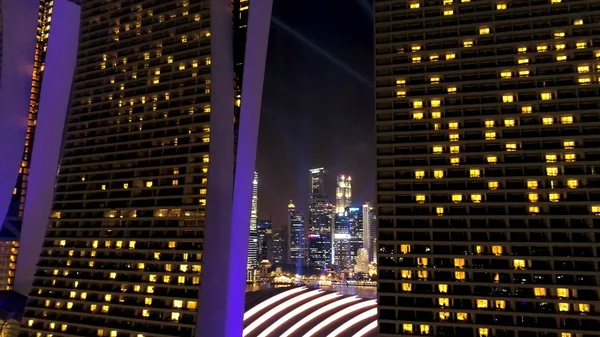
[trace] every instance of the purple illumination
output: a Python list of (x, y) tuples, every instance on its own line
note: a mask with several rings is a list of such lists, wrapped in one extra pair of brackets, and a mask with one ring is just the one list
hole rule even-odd
[(230, 0), (211, 0), (210, 11), (211, 20), (212, 72), (211, 99), (211, 159), (209, 165), (207, 216), (205, 231), (203, 266), (200, 294), (200, 309), (198, 313), (196, 337), (241, 337), (243, 329), (246, 269), (251, 204), (257, 142), (268, 37), (270, 23), (272, 0), (252, 1), (249, 12), (242, 90), (243, 95), (240, 116), (235, 178), (233, 174), (233, 138), (231, 120), (233, 113), (233, 60), (231, 23), (232, 19)]
[(0, 0), (2, 8), (2, 50), (1, 59), (2, 69), (0, 73), (0, 131), (0, 182), (0, 217), (2, 221), (7, 212), (17, 178), (23, 151), (28, 120), (31, 86), (35, 48), (39, 0)]
[(14, 289), (23, 294), (28, 294), (31, 288), (37, 264), (42, 248), (52, 204), (53, 194), (65, 120), (69, 102), (73, 76), (76, 64), (80, 11), (80, 7), (67, 0), (54, 0), (53, 11), (45, 62), (45, 69), (42, 84), (43, 89), (40, 99), (36, 131), (36, 141), (33, 146), (27, 196), (22, 226), (22, 234), (21, 238)]

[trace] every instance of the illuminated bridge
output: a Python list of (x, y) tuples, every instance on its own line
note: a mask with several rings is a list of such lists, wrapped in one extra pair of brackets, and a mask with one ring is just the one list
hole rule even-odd
[(250, 337), (375, 337), (377, 328), (377, 309), (375, 300), (344, 295), (338, 292), (302, 287), (288, 288), (269, 289), (247, 294), (243, 336)]

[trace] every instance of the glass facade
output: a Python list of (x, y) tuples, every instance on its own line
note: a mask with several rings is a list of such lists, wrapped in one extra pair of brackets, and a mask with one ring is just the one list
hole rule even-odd
[[(163, 1), (91, 0), (83, 2), (77, 66), (68, 114), (52, 211), (32, 291), (29, 295), (21, 336), (77, 335), (83, 336), (138, 337), (150, 336), (159, 331), (161, 336), (194, 336), (201, 279), (211, 140), (211, 34), (210, 1), (167, 0)], [(247, 1), (232, 1), (235, 24), (238, 13), (248, 10)], [(237, 120), (231, 122), (232, 135)], [(237, 84), (237, 78), (232, 78), (232, 86)]]
[(592, 0), (375, 0), (375, 20), (378, 251), (379, 275), (379, 336), (418, 334), (445, 336), (575, 337), (597, 335), (600, 328), (598, 289), (600, 222), (600, 180), (597, 176), (600, 140), (600, 87), (597, 80), (600, 69), (600, 2)]

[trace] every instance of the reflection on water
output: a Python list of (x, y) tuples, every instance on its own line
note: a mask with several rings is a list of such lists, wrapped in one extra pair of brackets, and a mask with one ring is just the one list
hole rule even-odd
[[(324, 290), (331, 291), (337, 291), (345, 295), (355, 295), (362, 298), (371, 299), (376, 299), (377, 295), (377, 287), (349, 286), (345, 286), (337, 285), (335, 286), (321, 286), (320, 288)], [(248, 284), (246, 287), (246, 292), (252, 292), (264, 289), (276, 288), (281, 287), (289, 287), (284, 285), (273, 285), (266, 283), (264, 284)]]

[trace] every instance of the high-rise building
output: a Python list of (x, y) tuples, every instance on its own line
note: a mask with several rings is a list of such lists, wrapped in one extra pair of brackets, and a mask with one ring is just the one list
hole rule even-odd
[(272, 229), (272, 244), (271, 248), (269, 252), (269, 261), (272, 261), (272, 264), (276, 266), (280, 266), (288, 263), (288, 250), (286, 230), (285, 228), (283, 229)]
[(596, 174), (600, 140), (600, 109), (598, 75), (600, 70), (599, 29), (600, 2), (593, 0), (438, 0), (374, 1), (377, 152), (378, 272), (379, 336), (414, 334), (442, 336), (513, 337), (545, 336), (570, 337), (598, 334), (599, 284), (596, 261), (600, 204), (595, 188), (600, 184)]
[(346, 207), (350, 206), (352, 201), (351, 184), (351, 177), (347, 175), (337, 175), (336, 198), (336, 212), (339, 214), (345, 211)]
[(334, 241), (334, 265), (344, 268), (352, 267), (356, 262), (357, 253), (359, 249), (363, 248), (363, 216), (362, 209), (358, 207), (346, 207), (343, 213), (337, 213), (335, 216)]
[(306, 251), (304, 221), (304, 217), (301, 212), (297, 210), (291, 200), (288, 208), (288, 212), (289, 242), (289, 256), (290, 264), (298, 266), (303, 266), (305, 261)]
[[(75, 79), (65, 127), (65, 132), (50, 222), (40, 224), (47, 231), (25, 314), (21, 336), (64, 334), (79, 336), (147, 336), (158, 333), (162, 336), (196, 336), (196, 327), (208, 336), (225, 335), (224, 328), (233, 335), (242, 335), (243, 285), (248, 239), (244, 234), (250, 216), (257, 119), (260, 103), (270, 8), (270, 1), (259, 1), (249, 7), (246, 0), (166, 1), (90, 0), (83, 2)], [(238, 17), (248, 10), (246, 39), (253, 52), (244, 54), (243, 85), (235, 73), (238, 44), (232, 42), (239, 32)], [(244, 89), (239, 118), (232, 119), (241, 103), (235, 99), (237, 87)], [(236, 143), (237, 128), (244, 141)]]
[(309, 266), (323, 268), (331, 264), (333, 259), (332, 252), (332, 230), (334, 221), (335, 207), (327, 199), (325, 180), (325, 168), (316, 168), (310, 170), (309, 215), (307, 242), (307, 249), (308, 251), (307, 262)]
[(248, 244), (248, 268), (257, 268), (260, 261), (258, 258), (259, 253), (258, 238), (257, 226), (258, 210), (258, 173), (254, 172), (253, 186), (252, 195), (252, 205), (250, 219), (249, 241)]
[(262, 220), (258, 222), (257, 229), (257, 248), (258, 246), (257, 255), (257, 260), (260, 264), (260, 261), (267, 260), (272, 263), (274, 262), (273, 257), (273, 234), (272, 221), (268, 220)]
[(363, 223), (363, 246), (369, 254), (370, 261), (376, 261), (377, 257), (376, 241), (377, 235), (377, 227), (376, 214), (373, 206), (369, 203), (365, 203), (362, 207)]

